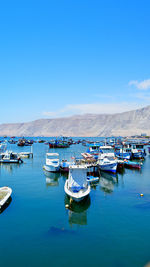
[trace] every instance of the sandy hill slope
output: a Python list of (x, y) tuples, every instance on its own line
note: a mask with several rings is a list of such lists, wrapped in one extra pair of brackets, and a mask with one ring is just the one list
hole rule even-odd
[(141, 109), (115, 114), (93, 114), (77, 115), (65, 118), (47, 119), (41, 119), (34, 121), (26, 123), (20, 123), (0, 124), (0, 136), (6, 135), (11, 136), (15, 135), (16, 136), (57, 136), (61, 135), (68, 136), (120, 136), (118, 135), (125, 136), (146, 133), (150, 135), (150, 106)]

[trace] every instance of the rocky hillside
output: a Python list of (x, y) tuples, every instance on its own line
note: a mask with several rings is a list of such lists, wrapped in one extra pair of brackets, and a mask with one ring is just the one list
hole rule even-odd
[(110, 115), (108, 114), (89, 114), (72, 116), (72, 117), (52, 119), (42, 119), (26, 123), (0, 124), (0, 136), (6, 135), (11, 136), (57, 136), (61, 135), (68, 136), (120, 136), (118, 135), (125, 136), (146, 133), (150, 135), (150, 106), (140, 109), (127, 112)]

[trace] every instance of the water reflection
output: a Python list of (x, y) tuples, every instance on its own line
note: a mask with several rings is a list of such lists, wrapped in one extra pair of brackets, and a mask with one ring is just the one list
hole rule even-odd
[(118, 185), (118, 177), (119, 176), (115, 175), (105, 172), (101, 172), (100, 180), (99, 184), (100, 182), (100, 189), (104, 192), (109, 194), (113, 193), (114, 189), (114, 187)]
[(66, 172), (61, 172), (61, 175), (65, 183), (66, 179), (68, 179), (68, 173)]
[(58, 186), (59, 185), (59, 181), (60, 173), (54, 173), (48, 172), (44, 170), (44, 173), (46, 177), (46, 184), (47, 188), (49, 186)]
[(66, 194), (65, 199), (65, 207), (66, 205), (68, 210), (69, 222), (70, 226), (77, 225), (87, 225), (87, 210), (90, 206), (90, 198), (89, 196), (83, 201), (79, 203), (74, 202), (74, 200), (70, 205), (70, 200), (68, 196)]
[(6, 203), (2, 206), (0, 210), (0, 214), (4, 212), (4, 211), (10, 204), (12, 200), (12, 198), (10, 196)]
[(21, 167), (21, 164), (14, 163), (16, 164), (10, 163), (1, 163), (0, 166), (1, 171), (2, 169), (7, 172), (9, 173), (13, 173), (14, 169), (16, 172), (16, 169)]

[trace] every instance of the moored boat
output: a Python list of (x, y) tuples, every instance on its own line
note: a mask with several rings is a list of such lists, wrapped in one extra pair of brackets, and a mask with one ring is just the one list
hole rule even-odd
[(72, 163), (66, 160), (62, 160), (60, 164), (60, 170), (63, 172), (69, 172), (69, 167)]
[(104, 171), (111, 172), (115, 173), (117, 170), (117, 162), (114, 158), (102, 156), (104, 155), (102, 153), (99, 157), (98, 161), (98, 165), (100, 169), (100, 170)]
[(82, 201), (83, 199), (89, 195), (90, 191), (90, 186), (87, 181), (87, 167), (83, 165), (73, 165), (69, 166), (69, 178), (66, 180), (64, 188), (66, 194), (75, 201), (78, 202)]
[(139, 169), (141, 169), (142, 163), (132, 161), (126, 160), (124, 162), (125, 167)]
[(5, 153), (1, 153), (0, 156), (0, 163), (23, 163), (23, 162), (19, 155), (18, 154), (11, 151), (6, 151)]
[(46, 153), (46, 165), (43, 166), (43, 169), (49, 172), (58, 172), (60, 170), (59, 155), (58, 153)]
[(12, 189), (9, 187), (1, 187), (0, 190), (0, 209), (3, 207), (10, 197), (12, 192)]

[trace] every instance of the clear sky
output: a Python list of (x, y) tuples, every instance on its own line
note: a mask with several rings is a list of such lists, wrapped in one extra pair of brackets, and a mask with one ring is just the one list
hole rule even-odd
[(47, 118), (69, 116), (74, 114), (93, 113), (115, 113), (142, 107), (149, 105), (150, 101), (150, 0), (44, 0), (6, 0), (0, 2), (0, 112), (0, 123), (9, 122), (22, 122), (29, 121), (41, 118)]

